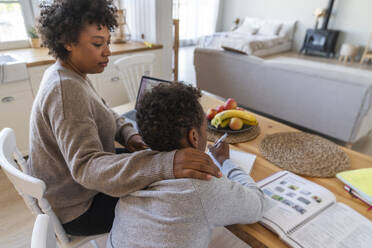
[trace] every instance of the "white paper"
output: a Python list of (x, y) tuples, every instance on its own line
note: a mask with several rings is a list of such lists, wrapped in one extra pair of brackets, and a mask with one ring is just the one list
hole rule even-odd
[(231, 149), (230, 152), (230, 158), (234, 164), (238, 166), (244, 170), (247, 174), (250, 174), (254, 164), (256, 157), (256, 155)]
[[(250, 153), (238, 151), (236, 150), (230, 149), (230, 159), (233, 163), (234, 164), (242, 169), (248, 174), (250, 174), (254, 164), (256, 157), (256, 155)], [(221, 165), (220, 164), (209, 151), (207, 153), (212, 159), (215, 164), (220, 168), (221, 168)]]
[(372, 248), (372, 222), (351, 208), (344, 204), (340, 203), (336, 203), (293, 233), (290, 237), (294, 240), (301, 244), (302, 247), (307, 248)]

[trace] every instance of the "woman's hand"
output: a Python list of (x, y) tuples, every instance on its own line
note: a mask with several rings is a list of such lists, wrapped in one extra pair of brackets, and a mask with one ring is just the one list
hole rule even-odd
[(145, 143), (142, 138), (139, 134), (137, 134), (132, 136), (131, 136), (127, 143), (127, 144), (126, 148), (131, 152), (147, 149), (148, 147)]
[(191, 178), (205, 180), (210, 180), (212, 176), (220, 178), (222, 174), (217, 166), (213, 162), (209, 156), (205, 153), (196, 149), (192, 148), (185, 148), (176, 151), (173, 164), (173, 170), (175, 178)]
[(222, 166), (224, 161), (227, 159), (229, 159), (229, 145), (225, 142), (220, 142), (216, 147), (212, 145), (208, 145), (208, 149), (209, 149), (211, 153), (214, 157), (221, 165)]

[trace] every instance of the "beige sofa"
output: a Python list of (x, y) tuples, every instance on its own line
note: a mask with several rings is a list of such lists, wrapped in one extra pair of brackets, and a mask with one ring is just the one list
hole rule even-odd
[(249, 56), (231, 52), (200, 48), (196, 48), (194, 55), (194, 64), (196, 72), (197, 85), (202, 89), (223, 97), (233, 97), (242, 105), (257, 111), (314, 131), (347, 143), (353, 143), (370, 132), (372, 128), (372, 76), (371, 72), (336, 65), (332, 65), (296, 59), (278, 60), (266, 60), (253, 56)]

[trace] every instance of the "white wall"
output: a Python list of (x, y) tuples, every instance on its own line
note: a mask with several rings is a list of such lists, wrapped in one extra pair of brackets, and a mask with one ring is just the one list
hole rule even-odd
[[(132, 34), (136, 33), (134, 39), (140, 39), (141, 34), (145, 34), (145, 40), (164, 45), (161, 51), (161, 66), (157, 66), (161, 68), (161, 73), (160, 77), (167, 80), (172, 80), (172, 71), (173, 41), (172, 34), (173, 30), (172, 11), (172, 0), (144, 0), (140, 1), (136, 0), (119, 0), (122, 8), (126, 8), (128, 12), (133, 11), (132, 16), (128, 13), (127, 20), (131, 29)], [(152, 12), (152, 7), (155, 6), (155, 13)], [(152, 39), (153, 36), (157, 36), (155, 40)], [(135, 25), (131, 25), (131, 23), (135, 22)], [(154, 31), (156, 35), (152, 35)]]
[[(263, 18), (290, 19), (298, 20), (297, 28), (295, 34), (295, 49), (300, 50), (307, 28), (314, 28), (315, 19), (312, 14), (317, 7), (326, 8), (328, 4), (328, 0), (221, 0), (221, 11), (220, 20), (218, 28), (219, 31), (225, 31), (230, 29), (233, 23), (236, 18), (244, 19), (247, 16)], [(368, 40), (369, 34), (372, 33), (372, 0), (336, 0), (332, 11), (333, 15), (330, 20), (328, 28), (333, 29), (340, 30), (341, 32), (338, 42), (338, 47), (344, 42), (349, 42), (355, 45), (361, 46), (365, 46)]]
[(168, 80), (172, 80), (172, 70), (173, 42), (173, 38), (172, 32), (173, 28), (172, 15), (172, 0), (156, 0), (156, 35), (157, 43), (163, 44), (162, 55), (163, 53), (162, 60), (162, 68), (163, 73), (162, 77)]

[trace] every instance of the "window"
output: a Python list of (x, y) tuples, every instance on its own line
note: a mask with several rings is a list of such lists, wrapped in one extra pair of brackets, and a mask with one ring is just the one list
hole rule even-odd
[(19, 40), (27, 40), (27, 35), (25, 27), (24, 19), (22, 14), (22, 10), (19, 1), (0, 1), (0, 33), (5, 35), (0, 35), (0, 42), (12, 41)]
[(197, 41), (200, 37), (213, 34), (216, 30), (216, 27), (220, 3), (220, 0), (173, 0), (173, 18), (179, 19), (179, 30), (180, 46), (195, 45)]
[(27, 30), (34, 25), (34, 11), (33, 0), (0, 0), (0, 49), (6, 49), (24, 47), (30, 46), (27, 41), (28, 37)]

